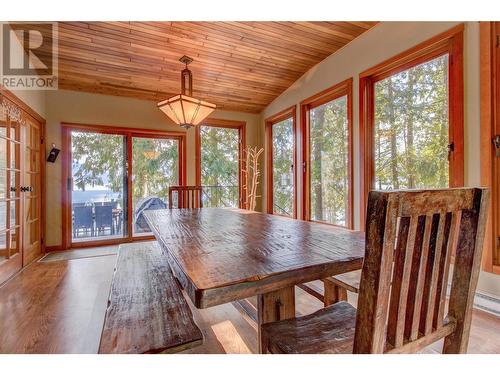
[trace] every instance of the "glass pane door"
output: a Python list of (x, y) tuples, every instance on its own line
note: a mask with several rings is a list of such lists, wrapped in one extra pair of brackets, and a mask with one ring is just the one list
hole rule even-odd
[(21, 197), (20, 180), (20, 133), (19, 123), (11, 120), (0, 105), (0, 283), (4, 281), (22, 267), (22, 260), (19, 237), (20, 235), (20, 201)]
[(41, 125), (28, 117), (22, 127), (22, 138), (24, 145), (24, 166), (22, 174), (22, 180), (21, 195), (24, 209), (23, 218), (24, 227), (23, 232), (23, 250), (24, 264), (27, 264), (35, 259), (41, 252), (41, 233), (42, 229), (41, 224), (41, 170), (40, 166), (41, 148), (40, 136), (41, 130)]
[(72, 186), (71, 196), (72, 220), (72, 242), (92, 241), (122, 238), (126, 236), (127, 221), (126, 196), (126, 139), (125, 135), (107, 134), (88, 131), (73, 131), (71, 133), (71, 181), (69, 182)]
[(133, 224), (132, 229), (133, 235), (138, 235), (151, 234), (150, 230), (146, 222), (143, 214), (145, 210), (162, 209), (167, 208), (168, 202), (168, 195), (169, 185), (179, 185), (179, 140), (175, 139), (136, 137), (132, 137), (132, 210)]
[(292, 117), (272, 125), (272, 156), (273, 190), (273, 213), (288, 216), (293, 216), (294, 212), (294, 175), (293, 171), (294, 155), (293, 150), (294, 146), (293, 123)]

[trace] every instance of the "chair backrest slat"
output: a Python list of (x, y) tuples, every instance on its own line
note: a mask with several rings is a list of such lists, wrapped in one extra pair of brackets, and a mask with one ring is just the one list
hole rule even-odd
[(410, 283), (408, 295), (405, 322), (405, 337), (413, 340), (417, 337), (420, 321), (420, 314), (422, 302), (424, 278), (418, 276), (424, 274), (427, 261), (427, 256), (429, 247), (430, 237), (431, 218), (428, 216), (421, 216), (418, 218), (417, 235), (415, 241), (411, 265), (411, 274), (410, 279), (413, 281)]
[[(479, 272), (489, 193), (486, 189), (465, 188), (459, 189), (383, 192), (374, 190), (369, 194), (366, 224), (366, 247), (360, 287), (354, 347), (354, 353), (411, 352), (419, 350), (424, 346), (445, 337), (444, 353), (460, 353), (466, 351), (470, 326), (472, 304)], [(448, 313), (445, 319), (445, 305), (451, 256), (456, 248), (456, 257)]]
[[(169, 208), (192, 208), (190, 209), (198, 208), (202, 208), (202, 186), (169, 186)], [(173, 198), (175, 193), (177, 197), (177, 206), (175, 207)]]
[(447, 241), (446, 245), (443, 245), (443, 250), (444, 252), (441, 257), (439, 278), (438, 283), (438, 289), (436, 298), (440, 298), (437, 304), (433, 324), (436, 329), (441, 327), (443, 325), (444, 315), (444, 311), (447, 289), (447, 281), (448, 283), (451, 254), (453, 250), (453, 246), (457, 224), (459, 216), (456, 212), (451, 213), (447, 213), (447, 220), (445, 230)]

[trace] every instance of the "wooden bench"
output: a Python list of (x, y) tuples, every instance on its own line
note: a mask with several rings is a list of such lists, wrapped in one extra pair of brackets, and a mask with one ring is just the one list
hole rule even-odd
[(189, 306), (183, 295), (159, 246), (156, 242), (145, 242), (120, 245), (115, 271), (113, 278), (103, 330), (100, 343), (99, 353), (126, 353), (130, 354), (147, 353), (172, 353), (181, 351), (201, 344), (203, 340), (202, 333), (195, 323)]
[(358, 294), (361, 275), (361, 270), (360, 270), (350, 272), (323, 279), (324, 287), (324, 298), (323, 302), (325, 307), (338, 302), (343, 301), (347, 301), (347, 291)]

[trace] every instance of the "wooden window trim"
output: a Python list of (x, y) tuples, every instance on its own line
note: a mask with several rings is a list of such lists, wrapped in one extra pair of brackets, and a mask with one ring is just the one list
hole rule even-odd
[(267, 213), (282, 216), (286, 215), (275, 214), (273, 211), (274, 203), (273, 198), (273, 158), (272, 135), (272, 127), (276, 124), (288, 119), (292, 119), (293, 145), (293, 182), (294, 186), (293, 199), (293, 212), (291, 217), (297, 219), (297, 213), (297, 151), (296, 110), (296, 104), (277, 113), (276, 114), (265, 119), (265, 133), (266, 141), (265, 139), (267, 157), (266, 166), (267, 170), (266, 181), (266, 207)]
[(201, 187), (201, 143), (200, 126), (207, 126), (225, 128), (237, 129), (239, 134), (239, 172), (238, 176), (239, 194), (239, 208), (245, 208), (246, 196), (246, 191), (243, 186), (244, 175), (244, 164), (245, 158), (244, 154), (246, 145), (246, 121), (240, 121), (228, 120), (222, 119), (210, 118), (205, 120), (198, 126), (196, 126), (195, 133), (195, 153), (196, 185)]
[[(348, 146), (348, 210), (346, 214), (346, 228), (353, 229), (353, 141), (352, 118), (352, 96), (353, 78), (349, 78), (304, 100), (300, 104), (300, 120), (302, 147), (302, 220), (311, 221), (310, 216), (310, 133), (309, 114), (310, 110), (328, 102), (339, 98), (343, 96), (347, 96)], [(320, 222), (325, 224), (334, 225), (326, 222)]]
[[(70, 135), (71, 131), (86, 131), (107, 134), (121, 135), (127, 137), (127, 155), (131, 159), (132, 151), (132, 137), (177, 139), (179, 142), (179, 182), (181, 185), (185, 184), (186, 178), (186, 133), (174, 131), (163, 131), (148, 129), (130, 128), (108, 125), (100, 125), (69, 123), (61, 123), (61, 137), (62, 141), (61, 166), (61, 196), (62, 250), (73, 248), (83, 248), (118, 244), (136, 241), (142, 241), (150, 239), (154, 239), (154, 236), (133, 236), (131, 216), (132, 218), (132, 205), (128, 203), (127, 214), (129, 219), (127, 223), (127, 236), (122, 238), (103, 240), (94, 240), (78, 242), (72, 242), (71, 233), (71, 202), (70, 193), (67, 188), (67, 182), (71, 172), (71, 139)], [(128, 202), (132, 202), (132, 164), (130, 161), (127, 165), (127, 198)]]
[(464, 120), (463, 67), (463, 36), (464, 24), (457, 26), (415, 46), (361, 73), (359, 77), (359, 94), (360, 168), (361, 191), (360, 208), (360, 228), (364, 231), (365, 223), (365, 214), (368, 192), (372, 188), (374, 180), (373, 132), (374, 120), (374, 86), (375, 82), (445, 54), (449, 53), (449, 140), (454, 143), (454, 150), (451, 155), (450, 166), (450, 186), (456, 187), (463, 186), (464, 182)]
[(496, 156), (492, 141), (497, 132), (495, 124), (499, 124), (500, 110), (497, 104), (500, 96), (500, 82), (498, 76), (500, 72), (500, 47), (496, 47), (496, 35), (500, 33), (494, 22), (480, 22), (480, 145), (481, 185), (491, 188), (491, 197), (484, 243), (484, 252), (482, 260), (483, 271), (500, 274), (500, 264), (498, 258), (495, 263), (495, 254), (497, 243), (497, 239), (500, 235), (497, 229), (500, 216), (499, 197), (499, 187), (498, 182), (495, 178), (500, 172), (500, 162)]

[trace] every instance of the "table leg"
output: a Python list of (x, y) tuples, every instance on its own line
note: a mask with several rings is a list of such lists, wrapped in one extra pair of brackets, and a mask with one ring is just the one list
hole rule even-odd
[(261, 335), (261, 324), (292, 318), (295, 318), (295, 287), (291, 286), (275, 291), (258, 295), (258, 323), (257, 321), (258, 331), (259, 353), (267, 353), (267, 346), (265, 338)]
[(324, 289), (324, 306), (326, 307), (335, 303), (342, 301), (347, 301), (347, 290), (337, 285), (330, 280), (326, 279), (323, 279)]

